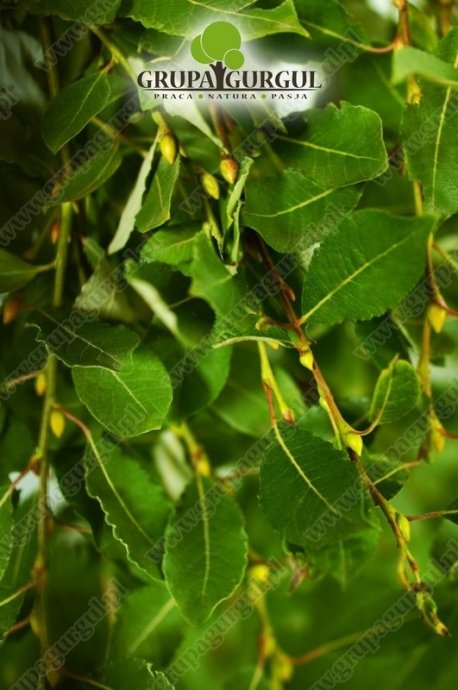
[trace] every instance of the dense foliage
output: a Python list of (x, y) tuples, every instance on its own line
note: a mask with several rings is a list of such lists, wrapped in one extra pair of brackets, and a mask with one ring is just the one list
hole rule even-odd
[[(0, 257), (1, 343), (0, 406), (0, 688), (45, 688), (301, 690), (338, 687), (401, 690), (450, 690), (456, 683), (458, 516), (456, 445), (458, 389), (457, 345), (458, 269), (458, 26), (454, 0), (375, 2), (326, 0), (27, 0), (3, 3), (1, 32)], [(228, 108), (213, 102), (182, 108), (171, 100), (153, 104), (138, 90), (136, 76), (143, 65), (172, 60), (184, 47), (202, 64), (221, 59), (221, 70), (241, 67), (247, 46), (297, 65), (315, 63), (324, 86), (312, 101), (276, 115), (266, 104)], [(238, 22), (244, 45), (235, 31), (225, 46), (216, 32), (195, 35), (216, 18)]]

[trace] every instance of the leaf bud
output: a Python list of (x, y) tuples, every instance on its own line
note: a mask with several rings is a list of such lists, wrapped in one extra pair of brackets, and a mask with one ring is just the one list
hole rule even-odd
[(221, 159), (220, 166), (220, 171), (222, 176), (228, 183), (232, 185), (236, 182), (238, 175), (239, 170), (239, 166), (237, 162), (234, 158), (230, 157), (225, 157)]
[(429, 322), (436, 333), (440, 333), (442, 331), (447, 315), (447, 311), (441, 306), (435, 303), (429, 305), (427, 312), (427, 317)]
[(162, 155), (171, 166), (175, 161), (178, 153), (178, 149), (176, 140), (172, 133), (166, 130), (162, 136), (159, 143), (160, 149)]
[(35, 379), (35, 391), (38, 396), (41, 397), (44, 395), (47, 389), (47, 378), (46, 373), (43, 371), (38, 374), (38, 375)]
[(216, 178), (211, 174), (205, 171), (201, 176), (201, 183), (204, 190), (208, 195), (214, 199), (218, 200), (220, 197), (220, 189), (219, 184)]
[(352, 450), (360, 457), (363, 449), (363, 441), (361, 435), (353, 431), (349, 431), (344, 434), (345, 445)]
[(61, 438), (64, 432), (65, 428), (65, 417), (61, 412), (57, 410), (52, 410), (50, 417), (50, 426), (53, 433), (56, 438)]

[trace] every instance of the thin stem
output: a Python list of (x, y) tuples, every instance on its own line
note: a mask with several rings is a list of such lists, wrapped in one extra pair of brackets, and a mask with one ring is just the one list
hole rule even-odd
[(131, 79), (136, 83), (136, 77), (135, 73), (121, 49), (109, 38), (105, 34), (100, 28), (94, 25), (89, 25), (89, 29), (94, 33), (108, 50), (115, 61), (120, 64)]
[(145, 149), (138, 145), (125, 135), (117, 130), (113, 127), (99, 118), (100, 117), (95, 117), (90, 121), (94, 124), (110, 138), (114, 141), (122, 141), (131, 148), (144, 158), (147, 158), (148, 153)]
[(375, 486), (376, 485), (384, 481), (399, 472), (408, 470), (408, 469), (416, 467), (423, 464), (423, 462), (419, 460), (415, 460), (401, 465), (393, 469), (381, 477), (374, 481)]
[(43, 372), (43, 369), (25, 374), (12, 379), (7, 380), (2, 386), (2, 389), (6, 391), (28, 381), (36, 378), (39, 374)]
[(418, 515), (406, 516), (408, 520), (412, 522), (417, 521), (422, 521), (432, 519), (438, 519), (446, 517), (449, 515), (458, 515), (458, 509), (454, 509), (450, 510), (434, 511)]
[[(372, 632), (385, 632), (387, 628), (386, 623), (382, 626), (374, 626), (370, 628), (358, 631), (347, 635), (327, 643), (320, 645), (314, 649), (299, 657), (290, 657), (291, 664), (297, 665), (304, 665), (324, 656), (330, 652), (340, 649), (349, 645)], [(403, 620), (401, 617), (391, 622), (390, 627), (396, 630), (399, 625), (399, 621)]]
[(36, 582), (30, 582), (23, 586), (13, 594), (9, 596), (0, 602), (0, 608), (8, 604), (16, 599), (29, 590), (36, 586)]
[(60, 231), (56, 257), (56, 271), (53, 298), (53, 307), (61, 307), (63, 303), (65, 274), (67, 265), (70, 238), (72, 215), (72, 206), (70, 202), (66, 202), (62, 204), (62, 214)]

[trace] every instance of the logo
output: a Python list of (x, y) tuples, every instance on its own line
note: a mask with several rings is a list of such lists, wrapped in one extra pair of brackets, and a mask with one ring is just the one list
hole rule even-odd
[[(262, 56), (250, 54), (250, 48), (246, 45), (242, 48), (242, 35), (238, 27), (227, 21), (215, 21), (205, 27), (203, 31), (194, 37), (174, 63), (165, 65), (163, 69), (143, 70), (138, 76), (138, 85), (143, 92), (148, 91), (152, 100), (205, 100), (209, 101), (222, 100), (228, 101), (267, 100), (275, 101), (288, 100), (306, 100), (309, 93), (322, 88), (316, 69), (297, 69), (283, 63), (279, 69), (264, 69), (264, 63), (270, 65), (275, 64), (275, 56)], [(205, 68), (196, 69), (196, 64)]]

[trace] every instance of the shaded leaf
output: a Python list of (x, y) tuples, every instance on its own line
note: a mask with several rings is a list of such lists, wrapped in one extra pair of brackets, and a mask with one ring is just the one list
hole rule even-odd
[(107, 441), (102, 441), (88, 446), (84, 457), (87, 489), (90, 496), (98, 500), (105, 514), (106, 521), (113, 529), (113, 534), (125, 547), (130, 559), (151, 575), (158, 576), (160, 545), (171, 510), (171, 505), (163, 490), (140, 465), (137, 461), (127, 455), (123, 450)]
[(384, 424), (400, 420), (416, 406), (420, 393), (420, 387), (417, 373), (411, 364), (404, 360), (398, 360), (382, 371), (378, 379), (371, 404), (370, 417), (373, 421), (383, 409), (382, 416), (379, 423)]
[(180, 168), (180, 158), (178, 156), (172, 166), (162, 157), (154, 176), (151, 186), (144, 199), (143, 204), (137, 215), (135, 220), (137, 227), (140, 232), (145, 232), (159, 227), (169, 220), (171, 215), (171, 205), (172, 197), (179, 174)]
[(5, 292), (11, 292), (19, 289), (23, 287), (33, 279), (39, 273), (49, 270), (50, 266), (35, 266), (25, 261), (5, 250), (0, 248), (0, 293)]
[[(449, 216), (458, 211), (458, 158), (456, 154), (458, 150), (458, 130), (456, 125), (457, 109), (456, 105), (458, 96), (455, 89), (423, 84), (420, 103), (408, 105), (404, 117), (403, 129), (404, 139), (403, 146), (408, 167), (409, 177), (422, 183), (427, 209)], [(437, 49), (437, 57), (458, 68), (458, 28), (455, 27), (440, 43)]]
[(332, 445), (304, 430), (291, 428), (281, 423), (278, 434), (272, 434), (272, 445), (268, 448), (261, 465), (260, 478), (260, 500), (261, 508), (274, 529), (280, 532), (287, 541), (302, 548), (306, 556), (321, 569), (344, 582), (361, 567), (362, 563), (375, 546), (378, 538), (378, 530), (374, 521), (369, 519), (366, 504), (366, 495), (357, 470), (344, 451), (335, 449)]
[(62, 313), (49, 311), (35, 314), (29, 322), (30, 326), (37, 328), (38, 332), (36, 336), (37, 341), (45, 344), (49, 352), (53, 353), (68, 366), (97, 367), (119, 370), (132, 359), (129, 356), (140, 343), (139, 337), (133, 332), (122, 326), (112, 326), (99, 321), (85, 321), (83, 315), (72, 313), (69, 317)]
[(109, 246), (108, 253), (112, 254), (124, 247), (135, 227), (135, 219), (141, 208), (142, 201), (145, 190), (147, 178), (150, 172), (156, 147), (156, 140), (149, 150), (141, 165), (137, 178), (124, 208), (115, 234)]
[(160, 427), (170, 406), (172, 395), (170, 381), (163, 364), (149, 348), (142, 346), (126, 359), (120, 371), (114, 371), (99, 367), (86, 367), (76, 366), (72, 368), (73, 379), (78, 396), (97, 420), (111, 432), (120, 436), (136, 436)]
[(107, 105), (111, 92), (108, 76), (100, 72), (85, 77), (71, 84), (60, 91), (50, 103), (43, 117), (43, 136), (48, 146), (54, 154), (67, 142), (77, 135), (88, 123), (96, 115)]
[[(166, 540), (166, 553), (163, 566), (168, 586), (182, 614), (192, 623), (201, 624), (207, 619), (219, 603), (230, 596), (241, 582), (247, 557), (247, 542), (241, 513), (234, 501), (219, 488), (198, 477), (197, 482), (188, 486), (178, 506), (167, 531)], [(185, 521), (192, 517), (192, 524), (185, 528)]]
[(53, 200), (53, 204), (59, 204), (64, 201), (73, 201), (89, 195), (103, 184), (114, 174), (121, 164), (122, 158), (116, 145), (110, 145), (109, 148), (100, 150), (79, 167), (74, 170), (58, 192)]

